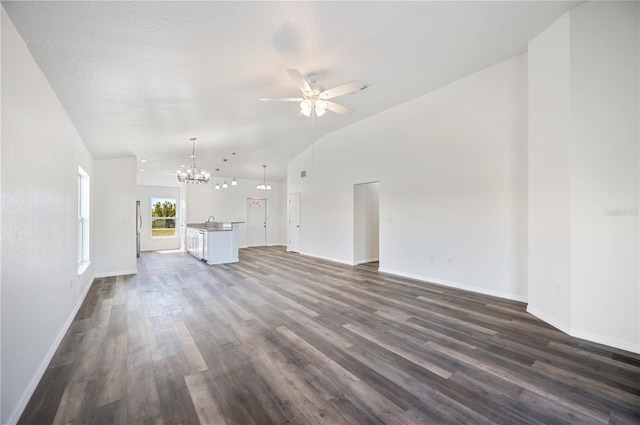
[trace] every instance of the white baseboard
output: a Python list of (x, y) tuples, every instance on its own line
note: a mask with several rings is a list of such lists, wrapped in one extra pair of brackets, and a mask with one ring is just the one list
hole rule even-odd
[(493, 296), (505, 299), (522, 302), (527, 302), (527, 297), (521, 295), (499, 291), (473, 286), (462, 284), (455, 282), (447, 281), (426, 276), (419, 275), (383, 268), (379, 268), (379, 272), (386, 273), (398, 276), (441, 285), (458, 289), (466, 290), (472, 292)]
[(533, 307), (529, 304), (526, 309), (528, 313), (529, 313), (557, 329), (571, 336), (571, 327), (567, 324), (552, 317), (547, 315)]
[(605, 345), (627, 351), (637, 354), (640, 354), (640, 344), (622, 340), (577, 329), (572, 329), (572, 332), (568, 335), (578, 338)]
[(118, 276), (137, 274), (138, 273), (137, 269), (133, 269), (135, 270), (131, 270), (115, 271), (111, 272), (97, 273), (95, 274), (95, 278), (113, 277)]
[(86, 287), (83, 292), (71, 313), (68, 317), (63, 327), (56, 337), (35, 374), (22, 394), (16, 407), (9, 417), (7, 424), (16, 424), (23, 413), (29, 401), (36, 389), (55, 353), (71, 325), (83, 302), (88, 292), (94, 281), (93, 279)]
[(605, 345), (638, 354), (640, 354), (640, 344), (622, 340), (574, 328), (569, 325), (554, 318), (530, 306), (527, 307), (527, 312), (570, 336), (586, 340), (592, 342)]
[(377, 257), (373, 258), (361, 259), (354, 262), (354, 265), (362, 264), (379, 261), (379, 257)]
[(343, 260), (330, 257), (320, 256), (321, 255), (312, 254), (304, 252), (301, 251), (299, 254), (314, 258), (326, 260), (352, 266), (353, 264), (349, 262), (347, 262)]
[[(270, 247), (279, 246), (286, 246), (286, 244), (278, 243), (270, 243), (264, 246)], [(250, 248), (246, 245), (243, 245), (238, 247), (239, 249), (248, 248)]]

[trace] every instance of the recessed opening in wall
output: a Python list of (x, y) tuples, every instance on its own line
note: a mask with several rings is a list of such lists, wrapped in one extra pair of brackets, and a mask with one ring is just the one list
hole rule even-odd
[(354, 264), (374, 263), (377, 270), (379, 258), (379, 182), (367, 182), (369, 183), (354, 184)]
[(89, 200), (90, 188), (89, 175), (80, 167), (78, 167), (78, 231), (78, 241), (77, 245), (78, 251), (78, 274), (82, 274), (88, 266), (90, 261), (90, 198)]
[(176, 207), (177, 203), (176, 199), (164, 198), (151, 198), (151, 238), (169, 238), (176, 237)]

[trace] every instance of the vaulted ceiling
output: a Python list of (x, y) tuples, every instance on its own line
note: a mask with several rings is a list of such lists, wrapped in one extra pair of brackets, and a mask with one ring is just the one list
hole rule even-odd
[[(197, 137), (196, 153), (199, 165), (214, 170), (214, 175), (262, 179), (262, 164), (268, 164), (267, 180), (284, 179), (288, 161), (321, 136), (433, 90), (459, 78), (526, 51), (528, 41), (579, 2), (542, 1), (454, 2), (351, 2), (99, 1), (1, 2), (95, 159), (106, 159), (133, 155), (147, 161), (142, 167), (147, 177), (173, 175), (177, 167), (190, 161), (191, 148), (190, 137)], [(367, 88), (335, 100), (356, 111), (348, 117), (329, 112), (314, 121), (296, 119), (300, 107), (295, 102), (259, 102), (259, 97), (293, 97), (301, 94), (286, 72), (289, 67), (317, 76), (318, 83), (327, 88), (359, 79)]]

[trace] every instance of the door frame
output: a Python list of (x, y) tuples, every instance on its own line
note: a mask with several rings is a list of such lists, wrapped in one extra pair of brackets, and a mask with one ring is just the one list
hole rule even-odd
[[(246, 198), (247, 218), (247, 247), (267, 246), (267, 228), (268, 224), (267, 217), (268, 217), (267, 210), (267, 198), (262, 198), (248, 197)], [(263, 223), (264, 229), (264, 245), (249, 245), (250, 239), (251, 229), (251, 225), (249, 213), (249, 201), (262, 201), (264, 205), (264, 219)]]
[[(287, 247), (287, 251), (291, 252), (300, 253), (301, 239), (301, 193), (299, 192), (289, 194), (288, 205), (287, 236), (287, 240), (288, 242)], [(297, 229), (293, 229), (291, 219), (292, 215), (291, 210), (291, 200), (293, 196), (298, 196), (298, 222)], [(293, 231), (298, 233), (297, 238), (298, 243), (297, 250), (291, 250), (291, 243)]]

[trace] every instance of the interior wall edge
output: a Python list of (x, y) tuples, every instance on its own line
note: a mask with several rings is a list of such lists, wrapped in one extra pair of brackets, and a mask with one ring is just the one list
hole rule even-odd
[(19, 419), (36, 389), (46, 370), (53, 357), (70, 327), (73, 321), (95, 280), (95, 277), (85, 288), (73, 309), (70, 313), (66, 321), (47, 352), (41, 364), (21, 396), (18, 403), (13, 412), (9, 415), (7, 424), (17, 424)]
[(346, 260), (336, 258), (318, 255), (301, 251), (298, 255), (302, 255), (313, 258), (325, 260), (338, 263), (353, 266), (351, 265), (355, 265), (351, 262), (345, 261)]
[(640, 354), (640, 344), (636, 344), (602, 335), (574, 328), (569, 325), (554, 318), (529, 305), (527, 307), (527, 312), (557, 329), (572, 337), (579, 338), (587, 341), (604, 345), (638, 354)]
[(468, 291), (480, 294), (492, 296), (504, 299), (526, 303), (528, 300), (526, 296), (518, 295), (518, 294), (502, 292), (480, 287), (473, 286), (445, 280), (433, 278), (426, 276), (404, 272), (396, 270), (384, 268), (379, 268), (379, 272), (412, 279), (426, 283), (430, 283)]
[(133, 275), (138, 273), (137, 269), (133, 270), (130, 270), (116, 271), (97, 273), (95, 274), (95, 278), (99, 278), (114, 277), (120, 276)]
[(379, 257), (374, 257), (376, 258), (370, 258), (360, 259), (356, 261), (354, 265), (365, 264), (367, 263), (379, 261)]

